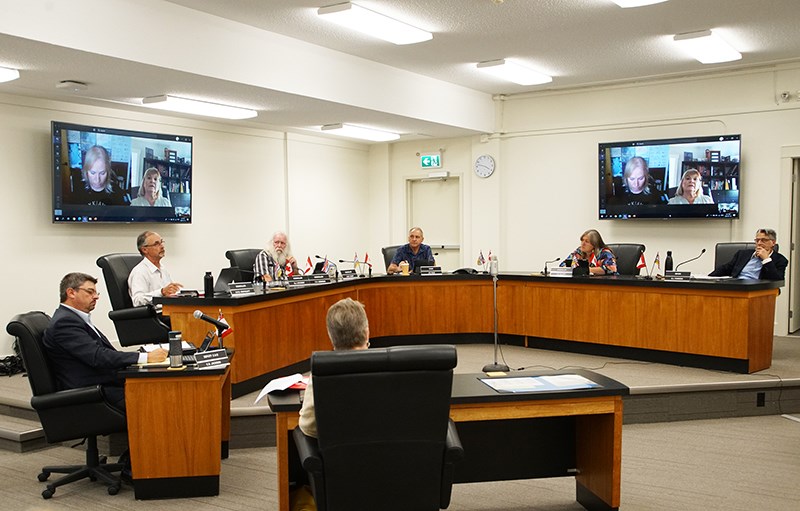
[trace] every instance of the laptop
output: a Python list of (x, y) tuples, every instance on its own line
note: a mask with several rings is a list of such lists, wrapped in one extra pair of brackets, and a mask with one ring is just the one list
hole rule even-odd
[(229, 293), (229, 283), (236, 281), (241, 280), (241, 273), (239, 267), (231, 267), (227, 268), (223, 268), (218, 276), (214, 286), (214, 295), (224, 295)]

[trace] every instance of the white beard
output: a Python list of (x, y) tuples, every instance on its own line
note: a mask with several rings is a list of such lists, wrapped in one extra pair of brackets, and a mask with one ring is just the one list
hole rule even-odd
[(276, 264), (281, 267), (285, 267), (287, 258), (289, 256), (286, 251), (281, 252), (277, 252), (275, 248), (273, 247), (266, 250), (268, 254), (272, 257)]

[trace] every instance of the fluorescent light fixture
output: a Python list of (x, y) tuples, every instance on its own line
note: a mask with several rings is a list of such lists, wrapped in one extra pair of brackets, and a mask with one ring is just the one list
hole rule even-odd
[(317, 14), (322, 18), (359, 32), (399, 45), (418, 43), (432, 39), (434, 34), (399, 21), (349, 2), (346, 2), (319, 8)]
[(334, 124), (323, 125), (320, 130), (342, 136), (378, 142), (384, 142), (396, 140), (400, 138), (400, 134), (374, 129), (340, 123)]
[(0, 67), (0, 83), (5, 82), (11, 81), (19, 78), (19, 72), (17, 69), (2, 67)]
[(228, 119), (238, 120), (252, 118), (257, 116), (257, 111), (243, 108), (184, 98), (167, 95), (162, 95), (158, 96), (148, 97), (142, 99), (142, 104), (147, 107), (184, 113)]
[(637, 7), (661, 3), (668, 0), (611, 0), (622, 8), (628, 8)]
[(703, 64), (726, 62), (742, 59), (742, 55), (725, 41), (711, 30), (705, 30), (703, 31), (674, 35), (674, 41), (686, 49), (689, 54)]
[(542, 84), (552, 82), (552, 77), (548, 75), (538, 72), (506, 59), (495, 60), (477, 63), (477, 68), (495, 76), (520, 85), (531, 85)]

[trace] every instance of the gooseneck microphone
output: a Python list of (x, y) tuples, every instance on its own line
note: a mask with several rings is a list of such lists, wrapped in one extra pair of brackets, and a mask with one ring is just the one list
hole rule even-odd
[(706, 252), (706, 248), (703, 248), (698, 256), (695, 257), (687, 260), (680, 263), (676, 266), (675, 267), (674, 271), (677, 271), (680, 266), (684, 264), (698, 259)]
[(549, 264), (560, 261), (560, 259), (562, 258), (558, 257), (554, 259), (549, 261), (545, 261), (543, 275), (546, 276), (548, 275), (548, 264)]
[(195, 310), (193, 314), (194, 318), (202, 320), (207, 322), (213, 325), (218, 329), (220, 338), (223, 338), (233, 332), (228, 324), (202, 313), (200, 310)]

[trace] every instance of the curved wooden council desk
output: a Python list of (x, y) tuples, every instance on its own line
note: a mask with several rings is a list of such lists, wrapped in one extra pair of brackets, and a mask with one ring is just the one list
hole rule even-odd
[[(715, 281), (659, 281), (630, 277), (553, 278), (519, 274), (499, 275), (498, 286), (499, 334), (520, 336), (524, 345), (748, 373), (765, 369), (771, 366), (775, 301), (781, 282), (733, 280)], [(234, 396), (258, 389), (266, 382), (265, 376), (307, 360), (313, 351), (331, 349), (325, 327), (325, 315), (330, 305), (347, 296), (364, 302), (369, 317), (371, 338), (441, 334), (446, 342), (457, 342), (461, 334), (493, 334), (493, 292), (491, 276), (444, 275), (428, 277), (382, 276), (240, 298), (159, 298), (175, 329), (182, 331), (184, 340), (199, 342), (212, 326), (191, 316), (196, 308), (215, 318), (220, 310), (235, 332), (224, 340), (237, 354), (231, 367)]]

